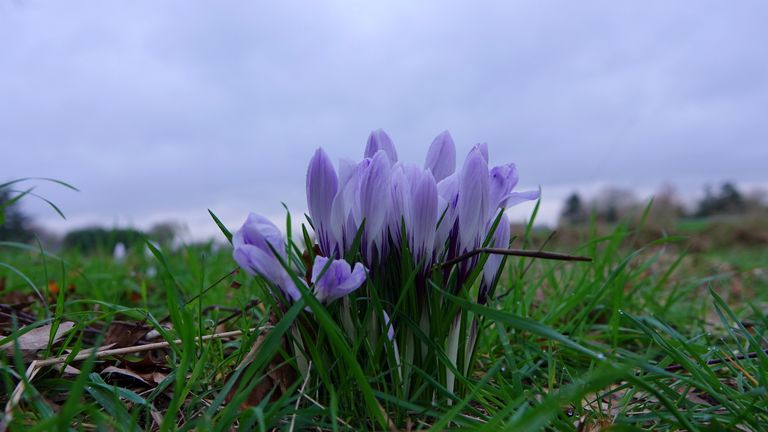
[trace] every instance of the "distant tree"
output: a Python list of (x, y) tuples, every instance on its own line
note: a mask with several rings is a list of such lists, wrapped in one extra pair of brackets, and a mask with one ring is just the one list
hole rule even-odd
[(757, 188), (752, 190), (747, 194), (745, 194), (745, 206), (747, 207), (747, 211), (754, 212), (760, 212), (768, 210), (768, 191), (761, 188)]
[(121, 243), (128, 249), (144, 243), (144, 235), (139, 231), (131, 229), (116, 229), (108, 230), (96, 227), (77, 230), (69, 232), (64, 238), (63, 243), (64, 248), (77, 250), (83, 253), (87, 253), (102, 252), (112, 254), (117, 244)]
[(636, 211), (639, 205), (635, 196), (631, 190), (614, 187), (610, 187), (601, 191), (592, 203), (592, 207), (598, 220), (607, 223), (613, 223), (617, 222), (622, 218)]
[(31, 241), (34, 237), (34, 232), (30, 229), (32, 221), (30, 217), (23, 213), (18, 203), (13, 201), (14, 196), (10, 190), (6, 189), (0, 189), (0, 217), (0, 241), (7, 241), (26, 242)]
[(574, 192), (566, 199), (564, 207), (561, 213), (561, 221), (568, 224), (577, 225), (585, 222), (588, 217), (581, 198), (578, 193)]
[(705, 195), (703, 199), (699, 201), (697, 210), (695, 216), (704, 217), (726, 214), (735, 214), (744, 212), (746, 205), (744, 197), (734, 183), (727, 182), (722, 184), (719, 193), (713, 193), (710, 187), (705, 188)]
[(164, 246), (171, 245), (174, 241), (184, 230), (184, 225), (177, 222), (169, 221), (165, 222), (160, 222), (155, 224), (147, 230), (147, 235), (153, 240)]

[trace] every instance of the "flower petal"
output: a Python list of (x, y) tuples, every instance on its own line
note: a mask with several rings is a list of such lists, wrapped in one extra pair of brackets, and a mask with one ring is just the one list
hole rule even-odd
[(428, 169), (415, 175), (411, 186), (411, 203), (408, 229), (411, 242), (410, 247), (418, 263), (423, 258), (425, 267), (431, 266), (438, 214), (438, 205), (437, 186), (433, 177)]
[(481, 232), (484, 228), (488, 218), (489, 198), (489, 176), (487, 164), (480, 149), (476, 148), (468, 156), (460, 174), (457, 206), (459, 229), (459, 242), (461, 251), (473, 249), (479, 245)]
[(383, 150), (379, 150), (370, 161), (370, 165), (364, 168), (361, 178), (359, 199), (361, 212), (361, 216), (365, 221), (365, 253), (371, 259), (372, 247), (378, 247), (380, 253), (385, 234), (385, 230), (391, 197), (391, 166), (387, 155)]
[(454, 141), (448, 131), (444, 131), (437, 136), (431, 144), (426, 157), (425, 168), (429, 169), (437, 182), (442, 180), (455, 172), (456, 160), (456, 153)]
[(246, 244), (234, 249), (233, 253), (233, 257), (238, 264), (242, 268), (251, 275), (259, 275), (275, 283), (279, 282), (279, 278), (277, 278), (279, 263), (271, 252), (267, 252), (255, 246)]
[(285, 253), (285, 241), (282, 234), (275, 224), (268, 219), (260, 215), (251, 212), (242, 227), (233, 235), (232, 244), (236, 248), (245, 244), (253, 245), (265, 251), (270, 251), (269, 244), (283, 257)]
[(331, 224), (331, 208), (338, 189), (338, 179), (332, 163), (322, 148), (318, 148), (310, 161), (306, 178), (306, 190), (308, 210), (324, 252), (330, 253), (331, 242), (329, 228)]
[(516, 192), (510, 193), (503, 197), (499, 205), (500, 208), (509, 208), (517, 204), (527, 201), (536, 200), (540, 198), (541, 192), (539, 189), (534, 191)]
[(373, 158), (376, 153), (381, 150), (386, 152), (390, 164), (393, 164), (398, 161), (397, 153), (391, 139), (381, 128), (372, 132), (369, 136), (365, 150), (364, 157), (369, 158)]
[(399, 161), (393, 167), (391, 174), (391, 199), (388, 225), (390, 235), (397, 247), (400, 247), (401, 235), (401, 224), (406, 215), (409, 214), (410, 196), (410, 186), (402, 165)]
[[(343, 297), (356, 290), (365, 282), (368, 273), (362, 263), (356, 263), (350, 274), (343, 282), (339, 284), (335, 293), (328, 299), (331, 301)], [(344, 264), (348, 264), (344, 260)]]
[(490, 172), (490, 210), (492, 213), (500, 206), (502, 199), (508, 195), (516, 185), (518, 181), (518, 173), (515, 164), (512, 163), (493, 167)]
[(321, 256), (317, 256), (313, 265), (312, 274), (312, 281), (314, 285), (314, 293), (318, 301), (327, 303), (344, 296), (359, 288), (365, 280), (366, 276), (365, 268), (358, 262), (353, 271), (349, 264), (344, 260), (333, 260), (328, 265), (329, 259)]
[(474, 145), (470, 151), (471, 154), (474, 151), (479, 151), (483, 157), (486, 163), (486, 165), (489, 161), (489, 154), (488, 147), (487, 143), (479, 143)]

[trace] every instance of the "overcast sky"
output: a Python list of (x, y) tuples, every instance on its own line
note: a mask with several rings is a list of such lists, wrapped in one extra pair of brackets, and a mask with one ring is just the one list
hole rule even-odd
[[(69, 221), (61, 221), (41, 204), (28, 202), (25, 208), (57, 231), (93, 223), (144, 226), (159, 220), (184, 220), (197, 238), (217, 232), (205, 209), (212, 208), (231, 226), (239, 225), (250, 210), (280, 218), (283, 200), (296, 214), (305, 211), (304, 180), (306, 163), (316, 147), (322, 146), (334, 157), (361, 157), (369, 131), (383, 127), (395, 141), (402, 160), (421, 162), (434, 135), (447, 128), (455, 138), (461, 157), (476, 142), (489, 142), (492, 163), (516, 162), (521, 172), (521, 189), (542, 187), (544, 221), (554, 221), (564, 196), (574, 190), (590, 194), (606, 184), (620, 184), (648, 194), (665, 182), (676, 183), (685, 196), (727, 179), (748, 185), (768, 184), (768, 1), (498, 1), (117, 1), (78, 1), (0, 0), (0, 181), (26, 176), (56, 177), (79, 187), (79, 193), (43, 184), (38, 191), (61, 206)], [(520, 217), (531, 211), (530, 204), (514, 212)]]

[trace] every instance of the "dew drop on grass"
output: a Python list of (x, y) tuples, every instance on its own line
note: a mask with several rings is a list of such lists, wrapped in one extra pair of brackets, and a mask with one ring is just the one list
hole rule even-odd
[(601, 353), (598, 353), (597, 355), (597, 359), (600, 360), (605, 360), (605, 355)]

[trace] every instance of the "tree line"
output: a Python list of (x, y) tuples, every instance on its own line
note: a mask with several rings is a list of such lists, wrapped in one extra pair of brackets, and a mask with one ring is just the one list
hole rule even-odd
[[(763, 212), (768, 211), (763, 194), (747, 195), (741, 192), (733, 182), (724, 182), (717, 191), (710, 187), (705, 188), (703, 197), (697, 201), (692, 208), (687, 208), (671, 186), (665, 186), (655, 195), (651, 209), (651, 215), (657, 219), (705, 218)], [(632, 191), (618, 188), (606, 188), (591, 200), (585, 200), (576, 191), (567, 197), (560, 215), (560, 223), (567, 225), (579, 225), (589, 222), (591, 218), (603, 223), (615, 223), (629, 216), (635, 215), (643, 211), (646, 204), (641, 202)]]

